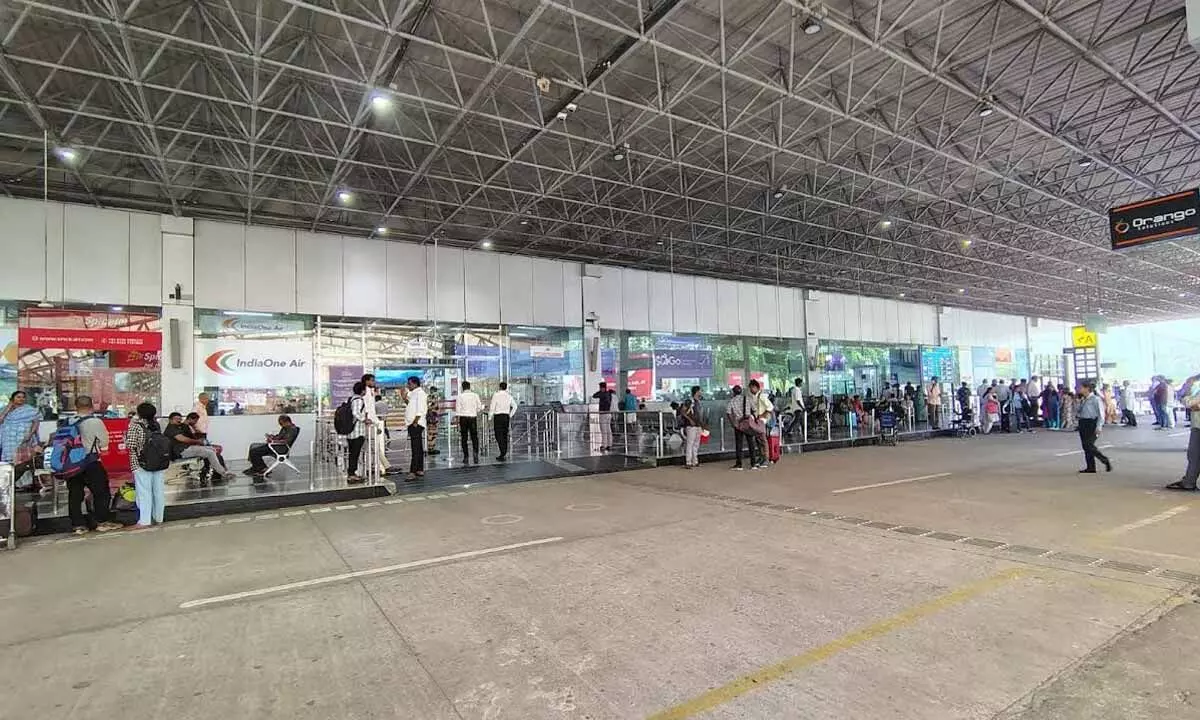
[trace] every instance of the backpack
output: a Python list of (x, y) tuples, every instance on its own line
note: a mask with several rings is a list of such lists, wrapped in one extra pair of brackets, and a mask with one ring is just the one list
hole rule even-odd
[(170, 439), (154, 428), (147, 427), (145, 443), (138, 456), (138, 463), (143, 470), (150, 471), (160, 471), (165, 470), (169, 467), (172, 456), (172, 445)]
[(333, 418), (333, 426), (336, 434), (342, 436), (347, 436), (353, 433), (355, 428), (356, 423), (352, 406), (353, 397), (348, 399), (335, 410)]
[(58, 427), (51, 440), (51, 450), (49, 454), (49, 466), (53, 475), (61, 479), (74, 477), (99, 460), (99, 455), (95, 447), (85, 448), (79, 426), (86, 418), (81, 418), (73, 423)]

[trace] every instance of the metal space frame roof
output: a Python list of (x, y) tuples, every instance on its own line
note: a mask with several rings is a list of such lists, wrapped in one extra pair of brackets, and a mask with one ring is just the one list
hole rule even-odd
[(1200, 184), (1200, 62), (1187, 41), (1182, 1), (1145, 0), (391, 0), (5, 0), (0, 3), (0, 181), (10, 196), (41, 196), (46, 137), (50, 195), (55, 199), (421, 242), (744, 279), (1053, 318), (1072, 318), (1098, 310), (1123, 322), (1200, 314), (1200, 245), (1194, 238), (1117, 253), (1108, 250), (1106, 208)]

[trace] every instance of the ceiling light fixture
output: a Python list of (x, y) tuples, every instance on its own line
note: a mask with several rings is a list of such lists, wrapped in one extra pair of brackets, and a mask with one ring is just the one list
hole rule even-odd
[(904, 298), (906, 297), (906, 293), (902, 292), (897, 296), (900, 298)]
[(1085, 270), (1081, 267), (1078, 267), (1074, 270), (1077, 272), (1082, 272)]
[(573, 102), (569, 102), (564, 108), (569, 112), (574, 112), (578, 110), (578, 105)]
[(491, 249), (493, 246), (493, 242), (490, 239), (482, 241), (481, 246), (484, 249)]
[(802, 25), (803, 33), (807, 35), (814, 35), (819, 33), (823, 30), (823, 26), (819, 20), (811, 16), (806, 19)]
[(522, 226), (528, 226), (530, 223), (528, 219), (521, 219), (518, 223)]
[(890, 229), (892, 226), (892, 221), (888, 220), (889, 219), (880, 220), (879, 227), (884, 230)]
[(615, 148), (611, 156), (613, 161), (624, 161), (627, 155), (628, 144), (624, 144)]
[(60, 147), (55, 149), (55, 154), (63, 163), (70, 164), (75, 162), (78, 158), (78, 152), (72, 148), (68, 147)]
[(780, 186), (774, 190), (773, 195), (774, 199), (779, 199), (783, 198), (786, 190), (786, 186)]
[(1084, 158), (1079, 161), (1079, 166), (1083, 168), (1087, 168), (1094, 164), (1092, 160), (1088, 158)]
[(388, 228), (383, 226), (379, 226), (381, 227), (377, 227), (376, 232), (379, 235), (388, 235)]
[(983, 104), (980, 108), (978, 112), (979, 117), (984, 118), (988, 117), (994, 113), (994, 109), (988, 104)]
[(337, 193), (337, 198), (341, 203), (345, 204), (350, 203), (353, 199), (353, 194), (347, 190), (342, 190)]
[(392, 101), (390, 97), (382, 93), (375, 93), (371, 98), (370, 102), (373, 108), (378, 111), (383, 111), (388, 109), (392, 106)]
[(110, 311), (112, 312), (116, 312), (118, 313), (123, 311), (125, 307), (118, 305), (114, 305), (110, 307)]
[(560, 120), (566, 120), (568, 116), (567, 112), (565, 111), (559, 111), (556, 115), (557, 119)]
[(957, 290), (958, 294), (964, 294), (966, 293), (966, 289), (964, 288), (960, 288)]

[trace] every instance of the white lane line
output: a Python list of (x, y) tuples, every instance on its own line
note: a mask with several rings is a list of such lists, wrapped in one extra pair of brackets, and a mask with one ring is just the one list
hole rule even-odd
[(1167, 520), (1189, 510), (1190, 505), (1180, 505), (1153, 516), (1118, 527), (1107, 532), (1108, 535), (1119, 535)]
[(1081, 450), (1073, 450), (1075, 451), (1064, 452), (1055, 454), (1055, 457), (1064, 457), (1078, 454), (1082, 454), (1084, 452)]
[(391, 505), (400, 504), (406, 501), (402, 498), (396, 498), (383, 501), (383, 505)]
[(310, 588), (366, 577), (370, 577), (443, 563), (479, 557), (524, 548), (559, 542), (564, 537), (551, 537), (519, 543), (463, 552), (432, 558), (376, 568), (345, 573), (248, 591), (188, 601), (180, 604), (180, 609), (188, 609), (252, 598), (266, 595)]
[(1112, 444), (1104, 444), (1106, 445), (1101, 445), (1097, 446), (1097, 449), (1108, 449), (1114, 447), (1114, 445)]
[(832, 494), (839, 494), (863, 490), (890, 486), (946, 477), (952, 474), (947, 472), (897, 480), (854, 487), (844, 488), (832, 491)]
[(1187, 435), (1190, 433), (1190, 430), (1187, 431), (1174, 433), (1170, 433), (1165, 437), (1179, 437)]
[(222, 524), (222, 520), (208, 520), (194, 523), (193, 527), (197, 528), (214, 526)]
[(341, 505), (335, 506), (335, 509), (339, 511), (351, 510), (358, 509), (358, 505), (352, 504), (350, 505)]
[(280, 513), (268, 513), (255, 516), (254, 520), (258, 521), (276, 519), (280, 517)]
[(282, 514), (286, 517), (291, 517), (302, 516), (308, 514), (308, 510), (298, 510), (294, 511), (288, 511)]

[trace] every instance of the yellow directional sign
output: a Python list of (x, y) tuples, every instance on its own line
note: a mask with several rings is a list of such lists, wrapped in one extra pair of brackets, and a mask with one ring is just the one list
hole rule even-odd
[(1072, 346), (1075, 348), (1096, 348), (1098, 344), (1096, 333), (1087, 330), (1086, 326), (1081, 325), (1072, 327)]

